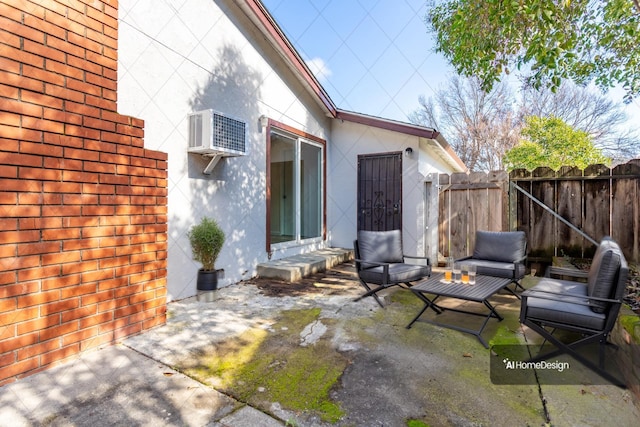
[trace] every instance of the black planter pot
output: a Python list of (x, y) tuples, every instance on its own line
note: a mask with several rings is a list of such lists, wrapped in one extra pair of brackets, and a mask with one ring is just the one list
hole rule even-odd
[(214, 270), (206, 271), (202, 269), (199, 269), (197, 279), (197, 290), (206, 291), (216, 290), (218, 283), (218, 271)]

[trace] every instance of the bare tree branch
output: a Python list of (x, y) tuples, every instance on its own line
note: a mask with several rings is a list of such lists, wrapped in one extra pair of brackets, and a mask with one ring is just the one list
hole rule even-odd
[(472, 170), (497, 170), (502, 168), (502, 158), (505, 152), (518, 142), (518, 119), (512, 107), (514, 98), (506, 84), (499, 84), (489, 94), (483, 91), (477, 79), (466, 79), (453, 76), (449, 81), (446, 87), (438, 91), (428, 101), (422, 96), (419, 101), (422, 107), (408, 117), (411, 122), (438, 128), (445, 136), (463, 162)]
[(640, 131), (630, 126), (621, 104), (616, 104), (601, 93), (567, 82), (561, 85), (555, 94), (550, 90), (537, 90), (524, 86), (517, 107), (514, 97), (505, 83), (499, 83), (489, 94), (483, 91), (479, 81), (474, 78), (462, 78), (454, 76), (450, 78), (447, 85), (428, 98), (421, 96), (419, 100), (420, 108), (408, 116), (411, 122), (438, 129), (450, 143), (454, 150), (471, 171), (503, 169), (503, 159), (505, 152), (520, 142), (520, 131), (527, 116), (547, 117), (556, 116), (574, 128), (587, 132), (593, 140), (595, 145), (616, 163), (623, 162), (640, 154)]

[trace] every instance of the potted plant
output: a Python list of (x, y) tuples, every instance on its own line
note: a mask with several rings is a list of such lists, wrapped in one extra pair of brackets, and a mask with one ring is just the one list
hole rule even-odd
[(197, 286), (197, 290), (213, 290), (217, 289), (218, 277), (218, 270), (215, 269), (215, 263), (222, 247), (225, 239), (224, 233), (215, 220), (210, 218), (204, 217), (199, 224), (192, 227), (188, 234), (194, 260), (202, 263), (202, 268), (198, 271)]

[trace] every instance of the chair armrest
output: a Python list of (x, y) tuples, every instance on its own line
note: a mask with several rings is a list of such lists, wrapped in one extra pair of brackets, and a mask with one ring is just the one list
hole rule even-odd
[(373, 261), (369, 261), (360, 259), (354, 259), (354, 262), (362, 264), (366, 264), (376, 266), (380, 266), (385, 267), (385, 268), (388, 272), (388, 269), (390, 265), (390, 263), (386, 263)]
[(548, 271), (550, 276), (568, 276), (578, 278), (588, 278), (588, 272), (581, 270), (563, 267), (559, 267), (551, 266)]
[[(525, 256), (516, 260), (510, 262), (517, 264), (525, 263), (527, 257), (525, 254)], [(464, 260), (474, 259), (473, 256), (462, 257), (464, 258), (455, 259), (454, 262), (466, 261)], [(488, 260), (486, 261), (492, 261), (490, 260), (486, 259)]]
[[(622, 303), (622, 300), (618, 300), (605, 298), (595, 297), (584, 295), (578, 295), (567, 293), (557, 292), (545, 290), (536, 290), (534, 287), (523, 292), (521, 295), (523, 299), (523, 305), (526, 304), (526, 298), (531, 297), (574, 304), (583, 305), (589, 305), (588, 301), (591, 300), (618, 304)], [(567, 300), (567, 298), (571, 298), (571, 300)]]
[(379, 266), (389, 265), (391, 263), (387, 263), (374, 261), (359, 259), (354, 259), (355, 262), (358, 262), (366, 264), (370, 264), (374, 265)]
[(425, 256), (418, 256), (404, 255), (403, 253), (403, 258), (406, 258), (420, 260), (426, 260), (426, 265), (429, 266), (431, 265), (430, 260), (430, 258)]
[(358, 263), (361, 266), (356, 268), (358, 276), (360, 277), (360, 273), (365, 269), (362, 269), (362, 264), (364, 264), (378, 267), (379, 266), (383, 267), (382, 268), (383, 281), (382, 285), (386, 287), (388, 283), (389, 277), (389, 271), (390, 263), (377, 262), (373, 261), (367, 261), (360, 259), (355, 259), (356, 265), (357, 267)]
[(527, 258), (528, 256), (526, 255), (522, 257), (514, 261), (513, 260), (514, 264), (522, 264), (526, 263)]

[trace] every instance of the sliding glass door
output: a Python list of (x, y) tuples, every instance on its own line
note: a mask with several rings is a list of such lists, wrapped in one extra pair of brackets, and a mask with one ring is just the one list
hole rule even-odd
[(304, 239), (320, 237), (322, 232), (322, 148), (318, 146), (304, 141), (300, 141), (300, 160), (299, 164), (300, 176), (300, 237)]
[(272, 132), (271, 139), (271, 242), (273, 244), (296, 240), (296, 225), (295, 215), (296, 205), (295, 164), (297, 140)]
[(323, 193), (324, 189), (323, 174), (323, 145), (277, 130), (271, 130), (270, 137), (270, 184), (269, 220), (271, 245), (297, 244), (309, 239), (321, 238), (323, 226)]

